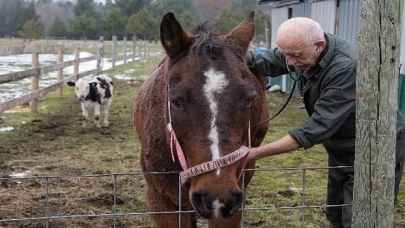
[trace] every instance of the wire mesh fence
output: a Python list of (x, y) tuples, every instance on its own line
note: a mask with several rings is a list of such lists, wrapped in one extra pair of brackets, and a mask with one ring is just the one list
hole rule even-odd
[[(181, 214), (194, 212), (181, 210), (181, 203), (177, 211), (152, 212), (148, 211), (144, 199), (144, 175), (178, 175), (178, 172), (153, 172), (149, 173), (138, 172), (126, 173), (100, 174), (60, 176), (0, 177), (0, 196), (5, 198), (1, 201), (10, 203), (0, 206), (0, 227), (70, 227), (62, 221), (75, 220), (73, 227), (88, 227), (90, 223), (98, 224), (91, 227), (154, 227), (149, 215), (169, 213), (178, 215), (181, 221)], [(306, 227), (307, 222), (308, 210), (313, 209), (323, 210), (328, 207), (342, 207), (351, 206), (351, 204), (334, 205), (318, 204), (325, 200), (320, 198), (316, 204), (307, 194), (313, 195), (313, 191), (322, 191), (321, 195), (326, 195), (325, 189), (321, 190), (311, 189), (311, 183), (322, 181), (326, 183), (326, 179), (322, 180), (312, 178), (309, 172), (323, 170), (325, 178), (326, 170), (340, 168), (351, 168), (347, 166), (332, 167), (282, 168), (268, 168), (246, 169), (245, 171), (255, 171), (256, 175), (269, 172), (277, 172), (281, 175), (294, 176), (299, 177), (300, 181), (283, 192), (279, 191), (277, 194), (295, 195), (298, 203), (291, 205), (283, 205), (279, 203), (270, 202), (262, 199), (268, 197), (262, 190), (255, 195), (262, 197), (254, 203), (248, 201), (241, 207), (242, 215), (241, 227), (260, 227), (260, 223), (247, 221), (250, 213), (259, 211), (267, 213), (271, 211), (299, 211), (300, 215), (294, 217), (299, 227)], [(256, 196), (249, 196), (250, 187), (263, 187), (261, 183), (250, 182), (252, 186), (248, 185), (247, 193), (248, 198)], [(124, 195), (131, 195), (131, 206), (124, 205), (123, 201)], [(96, 209), (87, 210), (83, 204), (92, 204)], [(13, 213), (6, 213), (10, 211), (21, 211), (18, 217)], [(178, 186), (180, 200), (182, 186)], [(80, 223), (82, 219), (87, 219), (87, 223)], [(243, 174), (241, 182), (245, 180)], [(270, 193), (275, 189), (269, 189)]]

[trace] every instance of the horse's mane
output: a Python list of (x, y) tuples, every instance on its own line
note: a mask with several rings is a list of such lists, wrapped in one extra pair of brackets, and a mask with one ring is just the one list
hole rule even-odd
[[(224, 56), (225, 49), (229, 49), (234, 51), (238, 56), (238, 57), (243, 59), (245, 57), (238, 52), (237, 47), (232, 46), (232, 44), (226, 42), (221, 38), (222, 34), (219, 33), (215, 28), (216, 24), (210, 21), (206, 21), (196, 26), (189, 34), (192, 40), (193, 40), (190, 47), (182, 53), (182, 55), (187, 53), (190, 59), (198, 64), (201, 57), (208, 60), (216, 61), (221, 60)], [(168, 56), (165, 56), (160, 62), (158, 66), (166, 65), (168, 62)]]
[(216, 60), (220, 59), (224, 52), (224, 47), (227, 45), (219, 38), (220, 34), (214, 29), (214, 25), (208, 21), (203, 23), (196, 26), (196, 27), (192, 32), (193, 42), (189, 50), (190, 57), (197, 60), (199, 55), (212, 60)]

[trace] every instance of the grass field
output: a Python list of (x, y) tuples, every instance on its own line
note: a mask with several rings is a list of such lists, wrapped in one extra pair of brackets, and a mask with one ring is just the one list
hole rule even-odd
[[(57, 99), (53, 93), (41, 100), (38, 113), (6, 113), (6, 121), (0, 127), (16, 127), (14, 131), (0, 133), (0, 176), (7, 176), (13, 173), (26, 173), (31, 176), (57, 175), (62, 176), (75, 176), (89, 174), (127, 173), (140, 171), (139, 156), (140, 146), (132, 129), (132, 103), (141, 84), (140, 79), (134, 84), (115, 80), (115, 95), (110, 115), (110, 127), (98, 130), (89, 125), (86, 132), (80, 134), (81, 114), (79, 104), (74, 97), (72, 89), (67, 86), (64, 90), (64, 99)], [(266, 228), (271, 227), (301, 227), (301, 220), (304, 213), (306, 227), (328, 227), (324, 209), (307, 209), (303, 211), (296, 209), (272, 209), (282, 207), (293, 207), (302, 205), (302, 198), (300, 194), (290, 190), (293, 187), (300, 190), (303, 186), (303, 170), (257, 171), (248, 188), (248, 192), (246, 208), (268, 208), (273, 210), (247, 210), (244, 214), (245, 218), (244, 227)], [(58, 178), (49, 178), (49, 216), (112, 213), (113, 197), (113, 176), (104, 177)], [(45, 216), (45, 179), (30, 179), (28, 180), (0, 180), (0, 219)], [(117, 213), (142, 212), (147, 211), (144, 200), (144, 180), (142, 176), (134, 175), (118, 175), (117, 180)], [(257, 168), (327, 167), (327, 156), (323, 147), (318, 145), (306, 151), (302, 150), (295, 152), (263, 159), (257, 163)], [(307, 117), (304, 109), (297, 108), (302, 102), (295, 97), (280, 116), (271, 121), (265, 143), (273, 141), (287, 134), (288, 130), (303, 123)], [(325, 205), (327, 169), (305, 170), (306, 180), (305, 205)], [(152, 56), (146, 61), (135, 61), (105, 73), (112, 76), (125, 74), (137, 79), (152, 72), (160, 59)], [(105, 218), (84, 218), (54, 219), (50, 220), (51, 227), (111, 227), (113, 217)], [(117, 218), (119, 227), (154, 227), (149, 217), (143, 216), (121, 216)], [(402, 182), (396, 213), (395, 223), (396, 227), (405, 227), (405, 186)], [(267, 99), (271, 113), (275, 113), (287, 99), (286, 95), (278, 93), (267, 93)], [(0, 227), (44, 227), (45, 220), (0, 223)]]

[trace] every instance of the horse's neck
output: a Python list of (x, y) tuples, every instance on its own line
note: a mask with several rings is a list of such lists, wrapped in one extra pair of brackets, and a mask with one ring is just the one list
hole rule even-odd
[(158, 67), (158, 68), (167, 62), (168, 58), (168, 56), (166, 56), (159, 62)]

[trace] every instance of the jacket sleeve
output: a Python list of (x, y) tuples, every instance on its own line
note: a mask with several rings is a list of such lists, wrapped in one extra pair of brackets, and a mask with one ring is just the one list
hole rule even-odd
[(321, 86), (320, 97), (314, 104), (314, 111), (309, 120), (302, 126), (289, 131), (289, 135), (293, 138), (306, 149), (307, 149), (332, 137), (345, 122), (351, 113), (355, 112), (355, 105), (356, 101), (355, 96), (355, 86), (356, 64), (354, 63), (349, 66), (340, 70), (324, 81)]
[(267, 50), (259, 54), (253, 52), (249, 50), (246, 55), (246, 59), (248, 67), (254, 72), (256, 72), (260, 75), (263, 75), (273, 77), (279, 76), (288, 73), (286, 66), (286, 61), (284, 55), (279, 52), (277, 47), (272, 49)]

